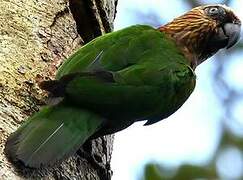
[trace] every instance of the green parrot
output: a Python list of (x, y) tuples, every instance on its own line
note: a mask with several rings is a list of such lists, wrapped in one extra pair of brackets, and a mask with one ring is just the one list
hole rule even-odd
[(23, 125), (7, 139), (5, 151), (10, 158), (22, 162), (26, 166), (36, 168), (53, 164), (66, 158), (76, 152), (87, 140), (114, 133), (124, 129), (137, 121), (147, 120), (145, 125), (150, 125), (168, 117), (181, 107), (193, 91), (195, 86), (196, 78), (194, 71), (197, 65), (213, 55), (220, 49), (232, 47), (239, 39), (240, 35), (241, 22), (229, 7), (217, 4), (197, 7), (193, 9), (169, 23), (158, 28), (145, 25), (136, 25), (98, 37), (81, 48), (61, 65), (56, 75), (56, 80), (41, 82), (40, 87), (50, 93), (51, 98), (61, 98), (60, 102), (53, 105), (48, 105), (27, 119)]

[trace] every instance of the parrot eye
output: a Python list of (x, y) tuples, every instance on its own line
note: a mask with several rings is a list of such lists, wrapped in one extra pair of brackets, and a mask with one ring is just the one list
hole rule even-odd
[(208, 10), (208, 11), (210, 15), (215, 15), (219, 13), (219, 9), (217, 7), (213, 7)]

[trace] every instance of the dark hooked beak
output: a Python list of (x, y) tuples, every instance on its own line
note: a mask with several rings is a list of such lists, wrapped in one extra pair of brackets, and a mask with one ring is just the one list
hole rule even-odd
[(227, 49), (231, 48), (233, 46), (237, 43), (240, 38), (241, 27), (241, 23), (239, 22), (235, 23), (226, 23), (223, 27), (224, 34), (228, 37), (228, 42), (226, 46)]

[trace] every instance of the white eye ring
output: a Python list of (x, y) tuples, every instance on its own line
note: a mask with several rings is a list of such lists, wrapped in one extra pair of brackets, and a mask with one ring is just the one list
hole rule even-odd
[(213, 7), (209, 9), (209, 13), (212, 14), (217, 14), (219, 11), (217, 7)]

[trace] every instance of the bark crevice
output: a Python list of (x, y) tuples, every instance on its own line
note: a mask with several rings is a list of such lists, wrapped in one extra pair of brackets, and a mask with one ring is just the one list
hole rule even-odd
[(113, 21), (115, 17), (116, 12), (116, 8), (110, 8), (112, 7), (116, 7), (117, 5), (117, 0), (110, 1), (98, 0), (92, 0), (88, 1), (84, 0), (70, 0), (70, 8), (74, 18), (76, 22), (78, 32), (83, 39), (85, 43), (89, 42), (91, 40), (95, 37), (102, 35), (104, 33), (109, 32), (113, 30)]

